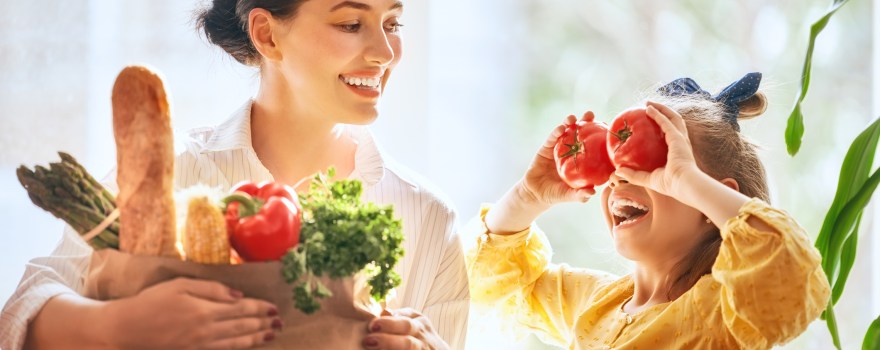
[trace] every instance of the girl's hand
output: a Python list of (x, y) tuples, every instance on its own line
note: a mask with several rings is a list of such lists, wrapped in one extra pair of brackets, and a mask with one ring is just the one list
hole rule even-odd
[[(556, 203), (576, 201), (585, 202), (596, 193), (594, 189), (571, 189), (560, 177), (556, 169), (554, 157), (554, 148), (557, 140), (563, 133), (566, 127), (577, 122), (575, 116), (571, 115), (566, 118), (565, 122), (554, 129), (539, 150), (523, 178), (506, 193), (487, 214), (485, 218), (486, 227), (491, 233), (505, 235), (516, 233), (525, 229), (543, 212)], [(591, 116), (593, 112), (586, 112), (584, 117)]]
[(639, 171), (622, 167), (617, 170), (616, 174), (631, 183), (640, 186), (645, 187), (670, 197), (680, 198), (681, 191), (687, 184), (685, 179), (692, 175), (702, 173), (696, 163), (685, 122), (679, 113), (664, 105), (648, 101), (646, 111), (648, 116), (656, 122), (664, 133), (668, 148), (667, 161), (666, 165), (651, 172)]
[[(577, 123), (575, 116), (569, 114), (564, 123), (555, 128), (538, 151), (523, 179), (517, 187), (522, 200), (540, 206), (548, 207), (558, 203), (578, 201), (585, 202), (595, 193), (595, 189), (573, 189), (563, 182), (557, 172), (554, 157), (554, 148), (558, 139), (568, 126)], [(589, 111), (584, 114), (583, 119), (592, 116), (593, 112)]]

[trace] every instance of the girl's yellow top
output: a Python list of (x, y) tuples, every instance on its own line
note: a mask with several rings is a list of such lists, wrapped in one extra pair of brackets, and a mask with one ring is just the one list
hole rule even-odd
[[(703, 277), (688, 291), (673, 301), (653, 306), (637, 314), (629, 315), (622, 310), (623, 304), (633, 296), (633, 282), (630, 276), (618, 278), (596, 271), (549, 263), (552, 252), (545, 236), (536, 226), (513, 235), (503, 236), (487, 233), (483, 224), (478, 245), (467, 254), (472, 302), (493, 307), (500, 315), (535, 333), (545, 342), (574, 349), (765, 349), (795, 338), (824, 310), (830, 294), (829, 284), (820, 266), (820, 255), (808, 240), (804, 230), (785, 212), (772, 208), (762, 200), (752, 199), (741, 208), (738, 216), (726, 222), (721, 231), (723, 241), (711, 274)], [(761, 232), (745, 222), (751, 216), (756, 216), (779, 232)], [(481, 217), (489, 210), (484, 206)]]

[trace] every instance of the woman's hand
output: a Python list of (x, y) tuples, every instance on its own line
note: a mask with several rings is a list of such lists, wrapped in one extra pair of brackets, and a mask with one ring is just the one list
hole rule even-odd
[(670, 197), (681, 198), (681, 192), (688, 184), (686, 180), (693, 175), (702, 174), (696, 163), (692, 147), (685, 122), (679, 113), (664, 105), (648, 101), (646, 111), (648, 116), (656, 122), (664, 133), (668, 149), (666, 165), (651, 172), (639, 171), (624, 167), (618, 168), (616, 174), (631, 183), (640, 186), (645, 187)]
[(449, 347), (434, 330), (430, 320), (414, 310), (407, 308), (396, 310), (389, 316), (382, 316), (375, 319), (368, 325), (370, 333), (364, 338), (362, 345), (368, 350), (434, 350), (449, 349)]
[(106, 330), (111, 337), (110, 342), (114, 348), (125, 349), (246, 349), (263, 344), (274, 339), (275, 333), (282, 325), (276, 307), (272, 304), (261, 300), (244, 298), (241, 293), (216, 282), (183, 278), (158, 284), (142, 291), (136, 296), (107, 303), (107, 318), (112, 328)]

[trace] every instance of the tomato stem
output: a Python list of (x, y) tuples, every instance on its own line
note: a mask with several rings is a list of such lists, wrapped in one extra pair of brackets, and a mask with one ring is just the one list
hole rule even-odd
[(627, 121), (624, 118), (624, 124), (623, 128), (619, 129), (616, 133), (612, 131), (609, 131), (609, 133), (616, 137), (621, 143), (621, 144), (627, 141), (628, 138), (632, 136), (632, 131), (628, 125)]
[(624, 119), (624, 126), (615, 133), (615, 132), (609, 130), (609, 133), (614, 136), (620, 141), (615, 148), (615, 153), (628, 139), (628, 138), (632, 136), (632, 131), (628, 125), (627, 121), (628, 120)]
[(562, 157), (563, 158), (574, 156), (574, 162), (575, 167), (577, 164), (577, 154), (584, 151), (583, 143), (578, 138), (578, 127), (574, 124), (574, 138), (573, 136), (575, 142), (572, 144), (564, 144), (570, 148), (569, 151), (563, 154)]

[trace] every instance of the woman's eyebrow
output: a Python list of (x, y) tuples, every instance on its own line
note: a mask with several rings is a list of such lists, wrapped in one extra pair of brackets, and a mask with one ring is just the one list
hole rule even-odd
[[(330, 11), (331, 12), (344, 8), (352, 8), (367, 11), (371, 10), (371, 6), (369, 4), (353, 1), (343, 1), (336, 5), (331, 8)], [(401, 1), (397, 1), (388, 9), (391, 10), (399, 9), (403, 7), (403, 3)]]

